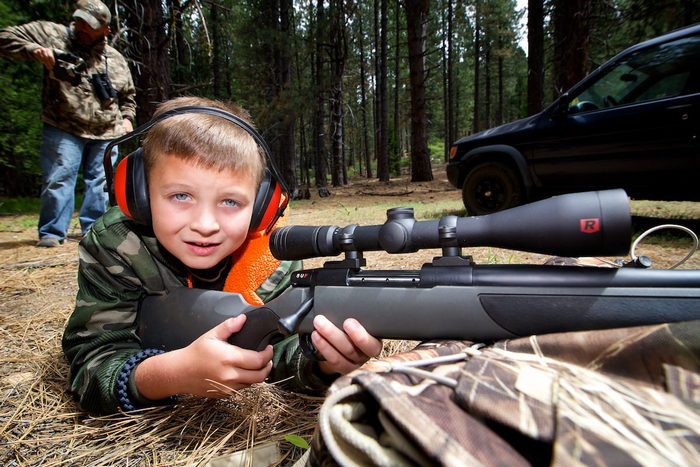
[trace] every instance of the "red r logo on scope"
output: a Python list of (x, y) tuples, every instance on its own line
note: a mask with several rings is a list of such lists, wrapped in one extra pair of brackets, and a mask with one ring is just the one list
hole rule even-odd
[(581, 232), (586, 233), (595, 233), (600, 231), (600, 218), (590, 218), (588, 219), (580, 219), (580, 228)]

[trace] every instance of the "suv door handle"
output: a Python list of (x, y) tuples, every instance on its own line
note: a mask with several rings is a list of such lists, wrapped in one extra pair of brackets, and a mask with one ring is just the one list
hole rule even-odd
[(690, 104), (681, 104), (667, 107), (667, 110), (678, 110), (690, 108), (694, 105), (689, 103)]

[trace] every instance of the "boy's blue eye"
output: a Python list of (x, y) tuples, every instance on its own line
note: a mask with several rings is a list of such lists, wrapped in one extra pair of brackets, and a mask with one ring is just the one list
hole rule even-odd
[(173, 195), (173, 198), (178, 201), (185, 201), (190, 198), (189, 197), (187, 194), (183, 193), (177, 193)]
[(234, 200), (230, 199), (226, 199), (222, 201), (222, 204), (229, 207), (234, 207), (238, 205), (238, 203)]

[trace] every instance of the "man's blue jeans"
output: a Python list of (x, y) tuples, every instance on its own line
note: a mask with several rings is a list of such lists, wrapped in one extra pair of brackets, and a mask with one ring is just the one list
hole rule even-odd
[[(85, 188), (83, 202), (79, 212), (79, 217), (82, 233), (86, 233), (96, 219), (104, 213), (109, 196), (104, 192), (105, 178), (103, 163), (103, 153), (110, 140), (95, 140), (78, 137), (44, 123), (40, 152), (40, 163), (43, 174), (43, 183), (41, 193), (40, 214), (38, 230), (39, 238), (52, 237), (62, 240), (66, 237), (75, 205), (75, 187), (79, 170), (82, 162), (82, 171)], [(112, 162), (117, 154), (116, 147), (112, 155)]]

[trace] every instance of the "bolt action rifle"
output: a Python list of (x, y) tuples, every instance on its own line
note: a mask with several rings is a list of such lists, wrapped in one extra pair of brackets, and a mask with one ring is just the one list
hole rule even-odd
[[(275, 258), (288, 260), (343, 255), (344, 259), (326, 262), (322, 268), (294, 271), (290, 288), (263, 306), (251, 306), (238, 294), (217, 291), (179, 288), (165, 295), (147, 297), (141, 304), (138, 319), (138, 333), (144, 347), (171, 350), (183, 347), (226, 319), (245, 312), (248, 318), (241, 331), (232, 335), (228, 342), (246, 348), (260, 350), (279, 339), (298, 332), (306, 354), (314, 355), (309, 336), (314, 315), (322, 314), (339, 327), (349, 317), (356, 318), (374, 337), (413, 340), (455, 339), (485, 342), (536, 334), (612, 328), (700, 319), (700, 270), (660, 270), (637, 267), (612, 268), (540, 265), (478, 265), (460, 252), (463, 247), (488, 246), (567, 257), (627, 255), (632, 234), (628, 199), (623, 189), (561, 195), (489, 215), (470, 217), (446, 216), (439, 220), (416, 221), (411, 208), (388, 209), (386, 223), (373, 226), (286, 226), (272, 232), (269, 246)], [(392, 254), (413, 252), (429, 248), (442, 248), (442, 254), (417, 270), (365, 270), (364, 251), (385, 251)]]

